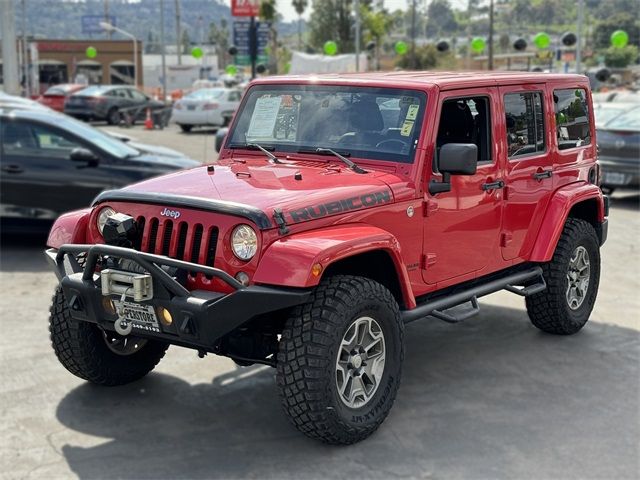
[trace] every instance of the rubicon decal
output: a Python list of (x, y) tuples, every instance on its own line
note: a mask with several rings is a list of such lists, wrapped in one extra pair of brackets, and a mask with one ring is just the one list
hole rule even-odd
[(174, 219), (178, 219), (181, 215), (180, 211), (175, 210), (171, 210), (167, 208), (165, 208), (161, 213), (160, 211), (160, 215), (163, 216), (169, 217)]
[(371, 207), (384, 204), (391, 202), (391, 192), (387, 190), (374, 192), (316, 205), (305, 207), (288, 212), (293, 222), (298, 222), (315, 219), (334, 214)]

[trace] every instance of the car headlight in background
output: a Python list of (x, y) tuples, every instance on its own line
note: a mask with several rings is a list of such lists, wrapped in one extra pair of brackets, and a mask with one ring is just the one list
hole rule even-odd
[(96, 221), (97, 227), (101, 235), (102, 235), (104, 227), (109, 216), (113, 215), (117, 212), (110, 207), (103, 207), (99, 212)]
[(238, 225), (233, 231), (231, 237), (231, 246), (234, 254), (240, 259), (245, 261), (249, 260), (257, 253), (258, 241), (255, 231), (249, 225)]

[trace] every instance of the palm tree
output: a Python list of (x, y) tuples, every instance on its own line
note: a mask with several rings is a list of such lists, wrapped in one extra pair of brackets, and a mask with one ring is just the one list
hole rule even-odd
[(298, 26), (298, 46), (299, 50), (302, 50), (302, 34), (301, 29), (302, 15), (309, 4), (307, 0), (292, 0), (292, 4), (295, 10), (299, 17)]

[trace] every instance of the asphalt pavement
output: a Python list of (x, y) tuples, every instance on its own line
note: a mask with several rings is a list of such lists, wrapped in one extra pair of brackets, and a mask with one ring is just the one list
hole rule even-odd
[[(172, 347), (154, 372), (132, 385), (109, 388), (90, 385), (71, 375), (58, 363), (50, 347), (47, 322), (49, 301), (56, 282), (42, 255), (44, 237), (5, 237), (2, 242), (0, 270), (2, 324), (0, 374), (0, 478), (249, 478), (298, 479), (314, 478), (553, 479), (635, 479), (640, 477), (640, 255), (640, 194), (615, 194), (612, 202), (609, 239), (604, 247), (601, 289), (590, 323), (573, 337), (557, 337), (541, 333), (528, 322), (522, 299), (509, 293), (495, 294), (481, 301), (482, 314), (460, 325), (451, 325), (430, 319), (407, 326), (405, 369), (394, 409), (379, 431), (366, 441), (349, 447), (327, 446), (308, 439), (291, 427), (281, 411), (271, 367), (239, 368), (230, 360), (209, 355), (200, 360), (194, 351)], [(149, 138), (197, 157), (198, 149), (213, 145), (213, 135), (137, 131), (132, 134), (145, 143)], [(156, 133), (174, 136), (165, 144)]]

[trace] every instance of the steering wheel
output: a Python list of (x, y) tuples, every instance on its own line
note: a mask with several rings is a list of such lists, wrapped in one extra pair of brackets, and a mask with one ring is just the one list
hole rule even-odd
[(400, 144), (401, 148), (401, 152), (407, 151), (405, 150), (408, 149), (409, 145), (408, 143), (402, 140), (398, 139), (385, 139), (387, 140), (383, 140), (376, 144), (376, 148), (382, 148), (384, 144), (391, 143), (395, 143)]

